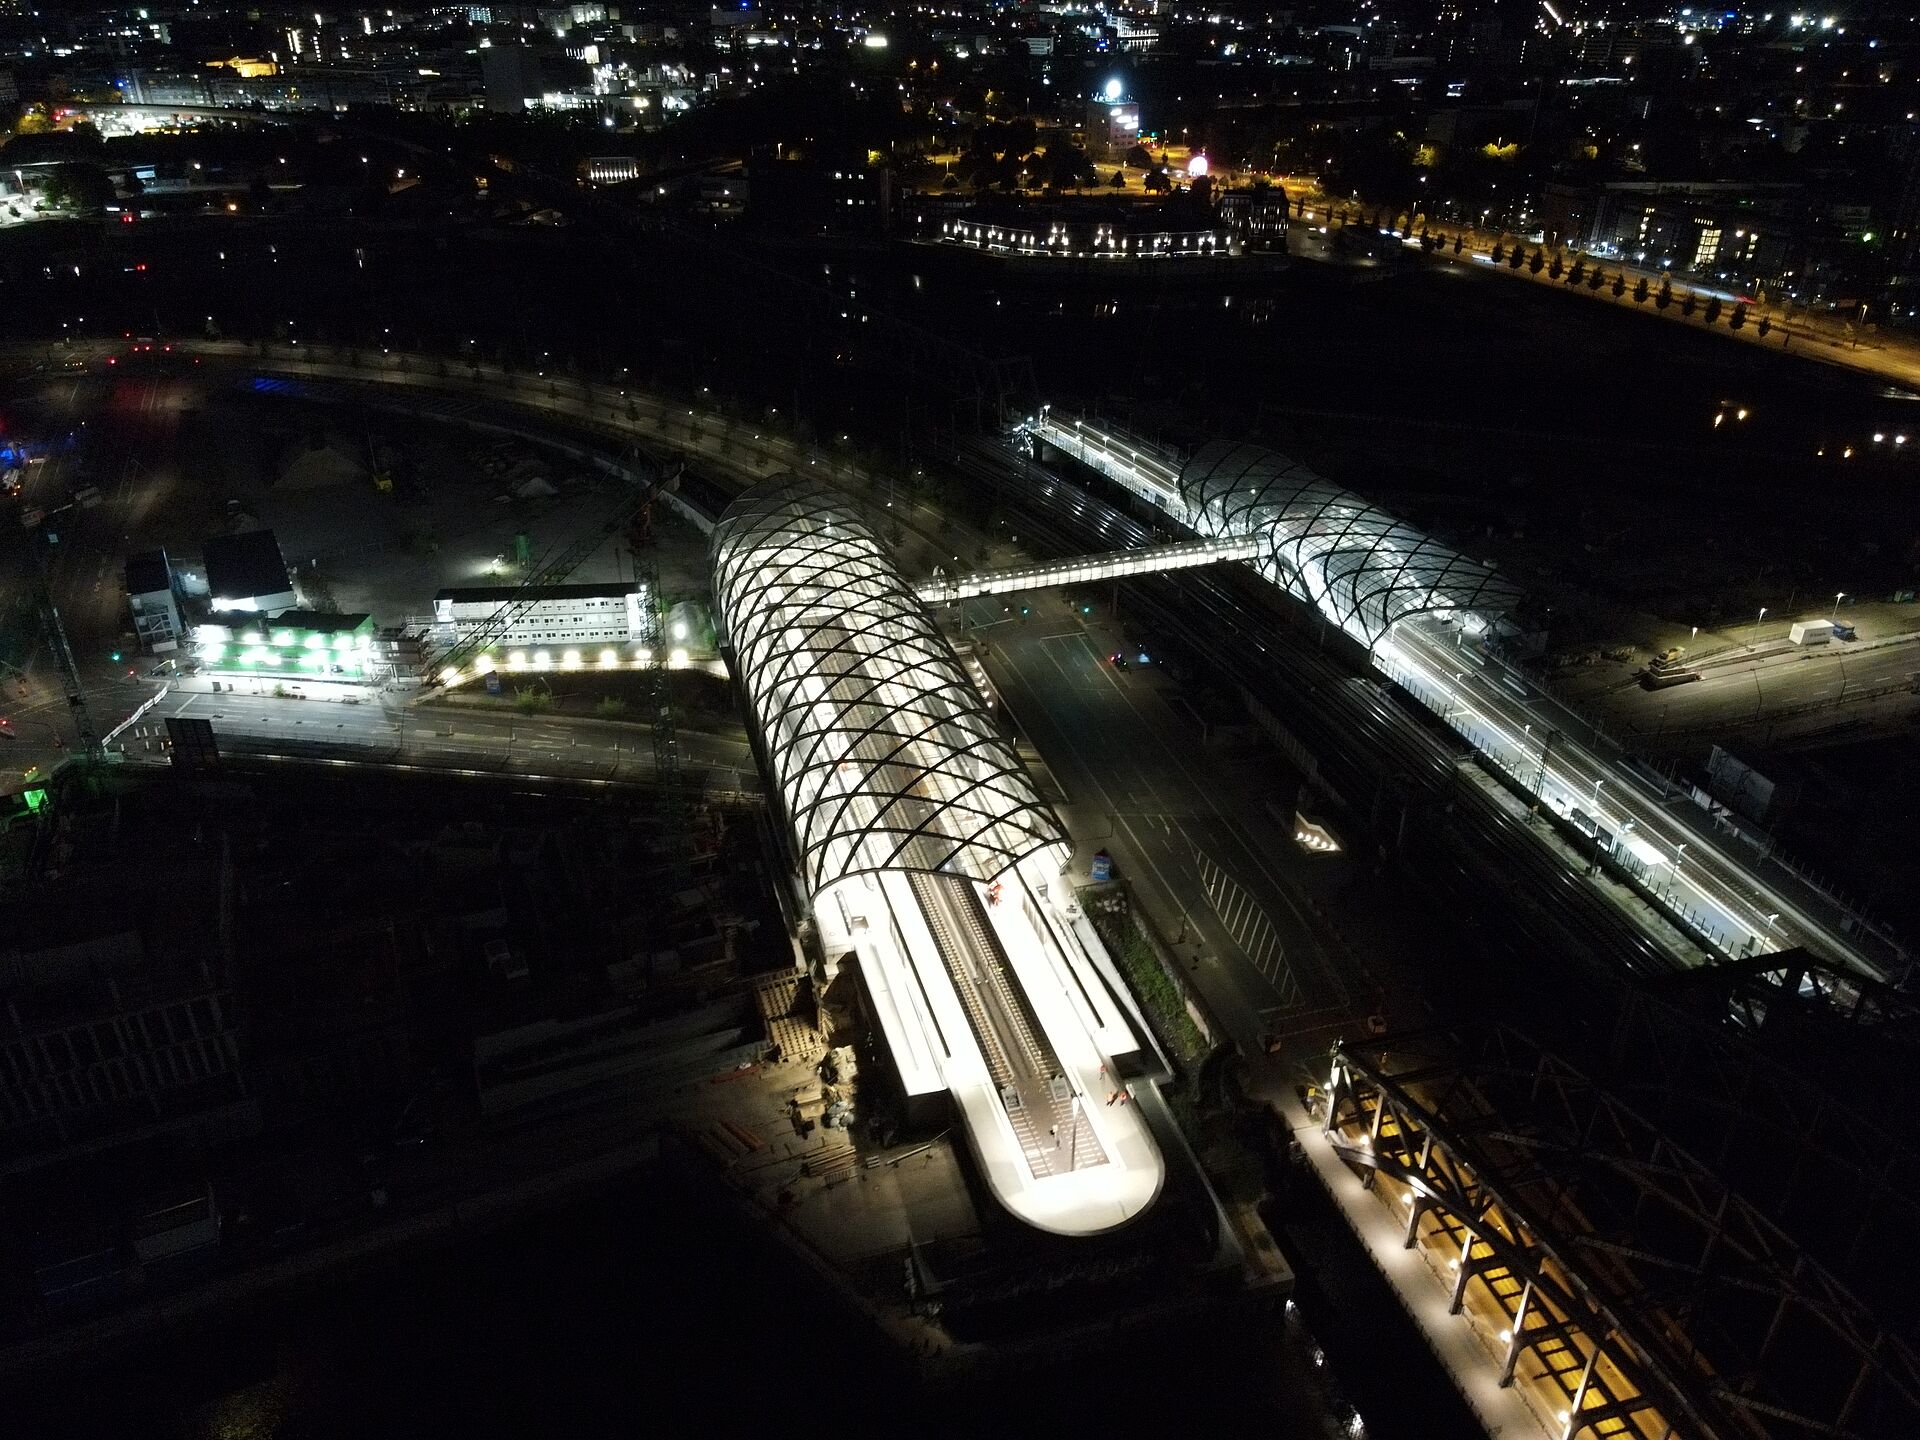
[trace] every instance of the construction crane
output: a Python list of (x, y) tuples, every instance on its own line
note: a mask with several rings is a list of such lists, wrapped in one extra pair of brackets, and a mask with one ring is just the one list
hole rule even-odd
[(666, 813), (672, 823), (672, 833), (683, 839), (687, 820), (681, 784), (680, 756), (669, 674), (664, 603), (660, 594), (657, 569), (651, 553), (651, 528), (638, 536), (646, 551), (636, 546), (633, 553), (636, 577), (646, 588), (650, 634), (648, 705), (656, 783), (663, 793)]
[(28, 511), (22, 520), (33, 533), (25, 541), (33, 552), (35, 600), (44, 636), (61, 676), (64, 692), (74, 724), (80, 754), (90, 759), (99, 756), (101, 746), (86, 698), (85, 690), (52, 589), (49, 553), (57, 538), (43, 527), (46, 519), (78, 506), (75, 500), (46, 511)]
[[(514, 597), (502, 603), (491, 615), (429, 659), (422, 684), (427, 690), (445, 682), (469, 660), (510, 632), (541, 599), (540, 589), (564, 582), (578, 565), (612, 537), (625, 531), (643, 545), (651, 541), (652, 506), (659, 494), (676, 489), (683, 462), (660, 463), (633, 446), (614, 467), (625, 476), (644, 465), (651, 473), (649, 479), (621, 497), (619, 503), (596, 525), (568, 544), (551, 547), (530, 566)], [(650, 585), (646, 599), (651, 610), (657, 606), (657, 596)]]

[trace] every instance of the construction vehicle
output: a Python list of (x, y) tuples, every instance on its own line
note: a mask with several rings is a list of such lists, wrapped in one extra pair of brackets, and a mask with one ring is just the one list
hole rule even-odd
[(1685, 647), (1673, 646), (1657, 653), (1637, 677), (1643, 689), (1651, 691), (1700, 680), (1703, 676), (1684, 663)]

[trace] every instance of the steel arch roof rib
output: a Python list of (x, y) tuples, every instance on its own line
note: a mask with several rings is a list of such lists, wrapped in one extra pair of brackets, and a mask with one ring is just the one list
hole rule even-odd
[(1491, 615), (1510, 609), (1519, 591), (1483, 562), (1471, 560), (1283, 455), (1255, 445), (1218, 441), (1203, 446), (1182, 468), (1178, 485), (1196, 530), (1207, 536), (1262, 534), (1270, 543), (1258, 566), (1276, 584), (1335, 620), (1345, 630), (1371, 649), (1401, 618), (1427, 611), (1468, 611)]
[(1067, 844), (1064, 830), (977, 696), (958, 659), (875, 535), (834, 490), (812, 479), (789, 475), (764, 481), (737, 497), (714, 529), (710, 549), (717, 608), (794, 837), (803, 880), (811, 895), (849, 874), (887, 870), (944, 871), (987, 881), (1036, 850)]

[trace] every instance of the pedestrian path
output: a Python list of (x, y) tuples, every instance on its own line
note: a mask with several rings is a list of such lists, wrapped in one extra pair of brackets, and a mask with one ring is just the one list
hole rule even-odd
[(1463, 1317), (1449, 1313), (1448, 1295), (1417, 1250), (1406, 1248), (1404, 1227), (1336, 1153), (1316, 1120), (1309, 1116), (1290, 1082), (1291, 1066), (1276, 1058), (1247, 1065), (1249, 1092), (1283, 1116), (1314, 1173), (1348, 1223), (1472, 1411), (1489, 1435), (1505, 1440), (1548, 1440), (1550, 1433), (1514, 1388), (1498, 1384), (1498, 1367)]

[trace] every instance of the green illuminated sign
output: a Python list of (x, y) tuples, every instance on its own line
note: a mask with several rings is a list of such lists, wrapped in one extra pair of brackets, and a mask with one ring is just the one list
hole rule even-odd
[(372, 618), (362, 617), (350, 628), (279, 623), (269, 628), (253, 625), (241, 630), (219, 623), (205, 623), (195, 628), (195, 650), (203, 666), (224, 671), (288, 676), (294, 678), (357, 680), (364, 678), (372, 649)]

